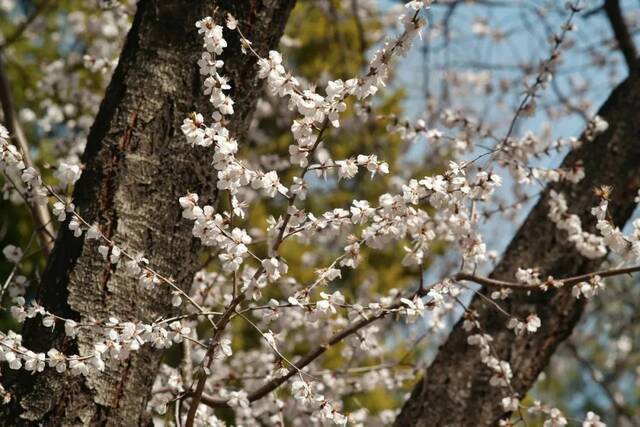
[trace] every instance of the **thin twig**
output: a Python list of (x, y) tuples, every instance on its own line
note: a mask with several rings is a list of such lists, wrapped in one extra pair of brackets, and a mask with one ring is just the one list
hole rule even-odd
[(192, 400), (186, 417), (185, 427), (192, 427), (194, 423), (197, 410), (200, 402), (203, 398), (203, 394), (206, 383), (207, 376), (206, 372), (211, 365), (214, 359), (214, 355), (225, 328), (236, 311), (237, 306), (245, 300), (245, 293), (241, 293), (232, 300), (225, 312), (220, 319), (214, 326), (215, 332), (203, 361), (206, 361), (206, 369), (204, 369), (197, 383), (195, 392), (192, 395)]
[[(539, 285), (526, 285), (518, 282), (514, 282), (482, 277), (471, 274), (463, 273), (459, 273), (453, 276), (453, 279), (457, 281), (470, 281), (489, 288), (508, 289), (523, 291), (543, 291), (554, 284), (549, 281), (545, 281)], [(553, 282), (566, 286), (573, 286), (581, 282), (589, 280), (595, 276), (608, 277), (634, 273), (640, 271), (640, 266), (634, 266), (625, 268), (605, 270), (569, 277), (562, 279), (554, 279)]]
[[(319, 345), (292, 364), (292, 366), (285, 375), (273, 379), (254, 391), (248, 395), (248, 400), (251, 402), (259, 400), (267, 395), (296, 374), (302, 369), (311, 363), (333, 346), (377, 320), (382, 318), (402, 307), (403, 302), (396, 302), (377, 314), (360, 320), (349, 327), (334, 335), (324, 343)], [(210, 407), (229, 407), (226, 400), (219, 399), (203, 394), (200, 401)]]

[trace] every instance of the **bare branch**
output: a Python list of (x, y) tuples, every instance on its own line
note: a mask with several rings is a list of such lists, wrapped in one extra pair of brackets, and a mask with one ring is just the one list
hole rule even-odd
[[(3, 55), (0, 54), (0, 102), (2, 105), (5, 123), (9, 131), (16, 141), (24, 162), (27, 167), (32, 167), (33, 163), (30, 157), (27, 140), (23, 130), (17, 118), (10, 86), (6, 72)], [(55, 231), (52, 224), (50, 214), (47, 208), (36, 203), (31, 203), (31, 209), (32, 215), (36, 223), (39, 237), (42, 245), (45, 256), (48, 256), (51, 252), (55, 238)]]
[[(521, 291), (541, 291), (553, 285), (548, 281), (544, 282), (540, 285), (533, 286), (531, 285), (523, 285), (522, 283), (500, 280), (463, 273), (459, 273), (454, 276), (454, 280), (463, 280), (473, 282), (489, 288), (499, 288), (516, 290)], [(640, 271), (640, 266), (633, 266), (633, 267), (605, 270), (569, 277), (562, 279), (554, 279), (554, 282), (559, 283), (565, 286), (573, 286), (581, 282), (586, 281), (596, 276), (607, 277), (629, 274)]]
[(619, 0), (606, 0), (604, 6), (605, 11), (615, 36), (619, 48), (624, 57), (630, 73), (632, 73), (640, 71), (640, 62), (637, 50), (629, 31), (620, 7)]

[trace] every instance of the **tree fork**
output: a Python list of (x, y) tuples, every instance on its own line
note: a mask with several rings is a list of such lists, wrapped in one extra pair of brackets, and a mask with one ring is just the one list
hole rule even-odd
[[(227, 0), (223, 1), (143, 0), (138, 3), (136, 14), (117, 66), (89, 136), (83, 159), (85, 169), (74, 190), (74, 201), (80, 214), (89, 222), (97, 223), (108, 238), (127, 245), (128, 251), (143, 253), (157, 272), (172, 278), (183, 289), (188, 291), (192, 277), (198, 268), (198, 244), (191, 237), (189, 224), (182, 219), (178, 199), (189, 191), (216, 195), (215, 172), (208, 162), (211, 151), (188, 147), (180, 129), (183, 119), (192, 111), (210, 111), (206, 96), (202, 95), (202, 80), (196, 63), (202, 52), (202, 43), (194, 22), (210, 14), (222, 25), (228, 12), (237, 17), (256, 50), (264, 54), (277, 45), (295, 0)], [(47, 369), (40, 374), (6, 373), (4, 381), (12, 395), (12, 402), (1, 409), (0, 416), (7, 425), (128, 425), (151, 425), (144, 411), (160, 360), (161, 351), (145, 346), (120, 365), (109, 367), (104, 372), (75, 377)], [(78, 320), (90, 317), (100, 320), (116, 317), (121, 321), (151, 321), (171, 313), (171, 290), (162, 284), (152, 291), (144, 290), (121, 268), (116, 269), (97, 252), (98, 242), (74, 237), (64, 223), (43, 276), (38, 296), (39, 303), (57, 315)], [(260, 91), (254, 58), (242, 54), (238, 35), (229, 33), (230, 45), (223, 56), (235, 103), (235, 113), (228, 127), (237, 138), (244, 135)], [(87, 354), (101, 338), (84, 329), (74, 340), (64, 336), (62, 324), (52, 330), (41, 326), (40, 319), (25, 323), (23, 334), (26, 346), (35, 351), (46, 351), (53, 346), (68, 354)]]
[[(512, 281), (518, 267), (539, 267), (542, 279), (549, 275), (556, 277), (576, 276), (597, 270), (603, 259), (591, 260), (584, 258), (547, 217), (549, 193), (551, 189), (564, 193), (570, 210), (580, 216), (584, 231), (595, 232), (596, 221), (589, 210), (600, 202), (593, 189), (603, 185), (613, 186), (608, 211), (616, 225), (622, 227), (632, 213), (636, 205), (634, 201), (640, 184), (640, 84), (640, 76), (633, 74), (615, 89), (598, 113), (609, 123), (609, 128), (602, 134), (569, 153), (561, 166), (567, 168), (583, 163), (586, 177), (576, 184), (564, 182), (551, 185), (545, 191), (508, 247), (501, 261), (491, 274), (491, 278)], [(506, 389), (493, 387), (488, 383), (492, 373), (481, 363), (478, 349), (467, 344), (468, 333), (462, 328), (462, 318), (456, 325), (422, 379), (418, 381), (412, 393), (395, 422), (395, 426), (492, 426), (509, 414), (501, 407), (501, 399), (509, 393)], [(521, 318), (535, 312), (542, 320), (542, 326), (536, 333), (518, 337), (506, 327), (507, 318), (480, 296), (475, 296), (468, 309), (476, 313), (485, 333), (493, 337), (493, 346), (501, 359), (510, 362), (513, 371), (512, 386), (519, 397), (523, 397), (545, 367), (556, 349), (570, 334), (579, 319), (584, 307), (584, 300), (578, 300), (572, 296), (569, 286), (547, 292), (517, 293), (502, 303), (506, 311)], [(488, 294), (492, 290), (485, 288), (481, 292)]]

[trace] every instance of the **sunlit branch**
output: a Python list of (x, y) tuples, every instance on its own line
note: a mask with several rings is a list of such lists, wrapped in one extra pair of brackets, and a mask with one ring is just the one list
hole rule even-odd
[(506, 289), (510, 289), (520, 291), (543, 291), (555, 284), (563, 286), (573, 286), (583, 281), (587, 281), (596, 276), (603, 278), (635, 273), (640, 271), (640, 266), (635, 266), (631, 267), (598, 271), (581, 275), (569, 277), (562, 279), (553, 279), (553, 282), (549, 281), (544, 281), (539, 285), (528, 285), (516, 282), (507, 281), (478, 276), (471, 274), (463, 273), (459, 273), (454, 276), (454, 280), (463, 281), (470, 281), (489, 288)]

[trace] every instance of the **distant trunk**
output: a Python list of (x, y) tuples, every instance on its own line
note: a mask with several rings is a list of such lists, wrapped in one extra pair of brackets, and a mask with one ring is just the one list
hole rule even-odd
[[(85, 170), (76, 186), (74, 201), (81, 215), (90, 222), (97, 222), (108, 237), (127, 244), (130, 251), (144, 253), (159, 273), (173, 278), (186, 291), (198, 266), (198, 246), (191, 237), (189, 222), (182, 219), (177, 198), (192, 190), (215, 198), (215, 174), (210, 162), (212, 150), (189, 148), (180, 130), (183, 119), (192, 111), (209, 112), (207, 97), (202, 94), (202, 80), (196, 63), (203, 49), (203, 42), (195, 27), (196, 20), (213, 13), (222, 24), (228, 11), (239, 19), (243, 30), (259, 52), (264, 53), (277, 45), (295, 0), (197, 0), (141, 0), (118, 65), (89, 136), (83, 159)], [(129, 426), (150, 424), (145, 408), (160, 360), (160, 352), (146, 346), (120, 366), (87, 376), (73, 377), (48, 370), (38, 375), (20, 374), (9, 380), (14, 402), (0, 409), (2, 425), (98, 425)], [(98, 242), (72, 237), (64, 224), (43, 277), (39, 301), (53, 313), (79, 320), (89, 317), (105, 320), (113, 315), (122, 321), (152, 321), (171, 312), (169, 288), (164, 284), (152, 291), (144, 290), (120, 268), (115, 269), (97, 253)], [(229, 47), (225, 53), (225, 75), (231, 78), (236, 113), (228, 127), (235, 136), (243, 137), (260, 92), (254, 58), (241, 54), (239, 39), (235, 34), (228, 34)], [(26, 345), (36, 351), (47, 351), (52, 345), (68, 354), (87, 354), (98, 339), (85, 329), (76, 341), (61, 336), (61, 326), (52, 333), (37, 321), (27, 322), (24, 331)]]
[[(563, 162), (563, 167), (570, 167), (580, 162), (584, 164), (586, 177), (577, 184), (561, 183), (549, 187), (565, 194), (570, 211), (579, 215), (585, 230), (595, 233), (595, 220), (589, 209), (600, 202), (592, 190), (604, 184), (613, 187), (609, 212), (615, 224), (622, 227), (635, 209), (634, 199), (640, 186), (640, 77), (634, 74), (613, 91), (599, 113), (609, 124), (608, 130), (593, 141), (570, 153)], [(418, 382), (396, 421), (395, 426), (495, 426), (506, 414), (500, 403), (506, 390), (490, 386), (489, 380), (492, 375), (480, 360), (478, 348), (467, 344), (467, 334), (459, 321), (422, 379)], [(506, 318), (484, 300), (476, 295), (469, 308), (479, 314), (480, 322), (486, 333), (494, 338), (493, 344), (500, 358), (509, 362), (513, 371), (512, 385), (520, 397), (524, 395), (547, 364), (559, 344), (568, 337), (582, 313), (584, 301), (573, 298), (569, 288), (543, 293), (517, 294), (500, 304), (509, 312), (522, 318), (535, 311), (541, 319), (542, 326), (536, 333), (516, 338), (506, 327)], [(575, 248), (547, 217), (549, 193), (547, 189), (522, 226), (506, 251), (501, 262), (492, 273), (491, 277), (513, 280), (518, 267), (540, 267), (542, 278), (549, 274), (559, 278), (591, 272), (597, 269), (602, 260), (589, 260), (581, 256)]]

